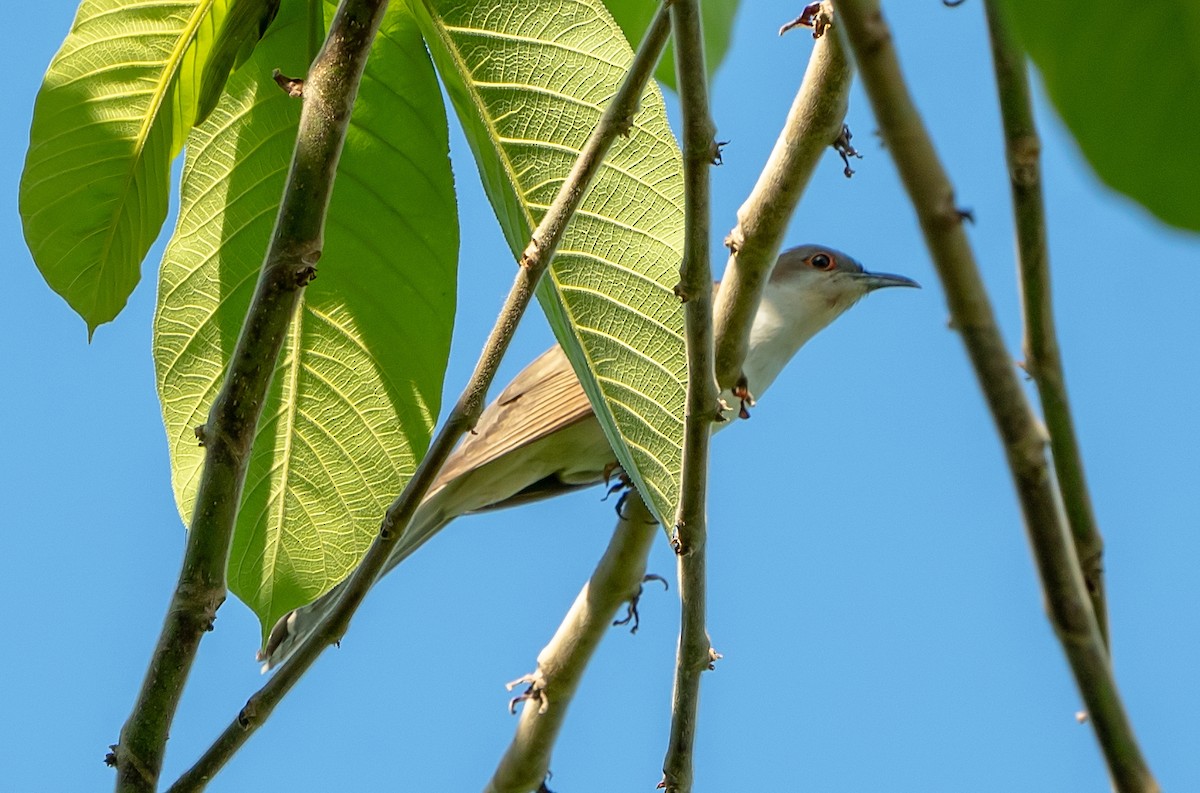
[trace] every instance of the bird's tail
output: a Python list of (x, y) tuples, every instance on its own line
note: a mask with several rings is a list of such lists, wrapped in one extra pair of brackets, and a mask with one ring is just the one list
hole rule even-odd
[[(258, 653), (258, 660), (262, 662), (263, 673), (284, 663), (333, 609), (341, 597), (346, 585), (344, 580), (312, 603), (293, 610), (280, 618), (272, 629), (265, 645)], [(446, 514), (436, 494), (419, 505), (408, 528), (393, 548), (379, 576), (381, 578), (425, 543), (455, 516)]]

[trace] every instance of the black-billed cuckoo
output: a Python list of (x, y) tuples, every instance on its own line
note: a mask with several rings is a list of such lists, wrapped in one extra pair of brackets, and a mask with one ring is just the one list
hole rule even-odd
[[(469, 513), (517, 505), (607, 481), (617, 463), (594, 412), (562, 349), (556, 345), (530, 363), (482, 413), (473, 433), (466, 436), (450, 457), (391, 553), (383, 572), (388, 572), (454, 518)], [(831, 248), (804, 244), (781, 253), (772, 272), (753, 323), (743, 371), (748, 392), (760, 397), (802, 345), (871, 291), (889, 286), (919, 286), (911, 279), (897, 275), (867, 272), (855, 259)], [(265, 670), (282, 663), (334, 603), (341, 587), (336, 587), (313, 603), (295, 610), (279, 619), (259, 657)], [(727, 404), (734, 404), (737, 398), (726, 392)]]

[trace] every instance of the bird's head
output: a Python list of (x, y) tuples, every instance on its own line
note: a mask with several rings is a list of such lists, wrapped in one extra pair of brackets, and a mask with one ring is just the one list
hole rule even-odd
[(825, 246), (806, 244), (786, 250), (779, 256), (766, 291), (776, 300), (795, 301), (798, 307), (803, 306), (805, 312), (825, 319), (819, 327), (824, 327), (868, 293), (877, 289), (896, 286), (919, 287), (916, 282), (904, 276), (869, 272), (856, 260), (847, 254)]
[(882, 288), (898, 286), (920, 287), (915, 281), (904, 276), (869, 272), (851, 256), (826, 246), (807, 244), (788, 249), (780, 255), (767, 285), (751, 332), (750, 351), (744, 367), (752, 392), (760, 395), (800, 347), (868, 293)]

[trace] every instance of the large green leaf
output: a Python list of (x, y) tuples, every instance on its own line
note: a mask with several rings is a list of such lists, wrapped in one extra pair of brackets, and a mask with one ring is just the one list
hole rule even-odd
[[(726, 55), (732, 35), (732, 30), (740, 0), (700, 0), (702, 15), (706, 70), (710, 78), (714, 75)], [(637, 46), (660, 4), (646, 0), (604, 0), (606, 6), (633, 45)], [(672, 43), (669, 42), (654, 76), (660, 81), (672, 88), (676, 87), (676, 77)]]
[(1085, 3), (1047, 3), (1040, 0), (1005, 0), (1006, 17), (1041, 73), (1048, 94), (1088, 160), (1104, 183), (1138, 201), (1163, 221), (1184, 228), (1200, 231), (1200, 191), (1196, 184), (1200, 168), (1200, 148), (1194, 144), (1200, 125), (1200, 5), (1196, 0), (1170, 0), (1132, 5), (1114, 0)]
[(20, 205), (26, 241), (46, 281), (84, 318), (90, 332), (119, 313), (140, 277), (140, 263), (159, 232), (167, 212), (170, 165), (192, 125), (203, 67), (231, 0), (83, 0), (71, 31), (49, 67), (35, 104), (30, 143), (20, 187)]
[(201, 76), (195, 123), (202, 123), (216, 106), (231, 72), (242, 65), (250, 56), (256, 44), (264, 35), (277, 14), (281, 0), (230, 0), (230, 5)]
[[(256, 611), (266, 631), (282, 613), (316, 598), (348, 574), (369, 544), (385, 511), (424, 454), (438, 410), (454, 312), (458, 234), (444, 106), (432, 67), (410, 12), (398, 2), (385, 18), (364, 75), (333, 193), (318, 278), (308, 286), (281, 356), (256, 436), (229, 565), (229, 588)], [(303, 3), (287, 3), (249, 63), (230, 79), (227, 95), (189, 140), (179, 222), (163, 260), (153, 351), (172, 460), (174, 487), (181, 514), (189, 520), (203, 460), (192, 429), (204, 422), (241, 326), (271, 234), (294, 141), (300, 104), (278, 88), (271, 78), (272, 66), (291, 76), (302, 76), (310, 59), (309, 43), (324, 37), (309, 34)]]
[[(681, 161), (656, 85), (646, 88), (629, 137), (617, 140), (564, 236), (538, 297), (584, 385), (619, 459), (661, 519), (672, 520), (677, 499), (684, 400), (685, 362), (680, 304), (672, 293), (681, 259), (683, 220)], [(420, 19), (433, 57), (464, 127), (490, 199), (514, 254), (522, 251), (632, 61), (632, 50), (599, 0), (518, 1), (502, 4), (456, 0), (413, 0), (425, 12)]]

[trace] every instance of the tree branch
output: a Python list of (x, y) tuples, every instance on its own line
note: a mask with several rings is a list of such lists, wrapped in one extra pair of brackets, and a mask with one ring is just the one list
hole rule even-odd
[(738, 382), (748, 349), (750, 330), (768, 278), (777, 257), (790, 220), (819, 159), (842, 133), (852, 72), (838, 35), (824, 35), (833, 17), (830, 2), (820, 3), (821, 21), (813, 26), (820, 31), (798, 92), (769, 159), (750, 195), (738, 210), (738, 223), (725, 240), (730, 252), (714, 308), (716, 374), (719, 388), (730, 389)]
[(837, 0), (838, 13), (858, 65), (887, 149), (891, 152), (915, 208), (930, 251), (946, 292), (953, 327), (961, 333), (1002, 440), (1047, 602), (1048, 616), (1059, 638), (1084, 699), (1116, 788), (1121, 791), (1155, 791), (1159, 789), (1143, 758), (1118, 693), (1107, 652), (1083, 582), (1073, 543), (1069, 541), (1045, 453), (1046, 438), (1025, 397), (998, 329), (962, 225), (962, 214), (955, 205), (952, 188), (904, 83), (890, 33), (876, 0)]
[(1006, 156), (1011, 184), (1025, 322), (1025, 369), (1037, 384), (1059, 487), (1085, 583), (1105, 646), (1109, 644), (1103, 569), (1103, 542), (1093, 510), (1067, 396), (1064, 372), (1054, 324), (1039, 156), (1041, 147), (1034, 120), (1025, 57), (1010, 36), (995, 0), (985, 0), (986, 10), (1006, 143)]
[(228, 556), (254, 434), (279, 353), (304, 288), (313, 277), (322, 251), (324, 223), (338, 162), (360, 80), (375, 33), (386, 9), (386, 0), (344, 0), (324, 46), (311, 67), (306, 84), (296, 146), (273, 237), (224, 382), (205, 423), (196, 431), (207, 452), (179, 579), (142, 688), (110, 761), (117, 765), (117, 791), (154, 791), (157, 785), (170, 726), (203, 634), (211, 628), (217, 610), (225, 599)]
[(678, 556), (678, 576), (682, 615), (672, 705), (672, 717), (668, 749), (664, 761), (662, 786), (673, 793), (691, 791), (693, 775), (692, 761), (701, 673), (709, 668), (715, 656), (706, 629), (706, 503), (709, 450), (712, 422), (719, 418), (719, 392), (715, 381), (712, 315), (712, 280), (709, 256), (709, 167), (719, 157), (709, 110), (699, 6), (695, 0), (677, 0), (670, 6), (683, 120), (683, 147), (685, 198), (685, 247), (678, 294), (685, 303), (685, 333), (688, 367), (680, 499), (672, 541)]
[(392, 548), (406, 529), (416, 509), (461, 436), (475, 424), (502, 357), (560, 241), (564, 231), (616, 137), (631, 126), (643, 88), (653, 72), (669, 32), (665, 14), (659, 14), (635, 56), (628, 75), (605, 110), (522, 255), (517, 276), (468, 384), (409, 482), (384, 515), (378, 535), (347, 582), (335, 606), (307, 638), (302, 641), (290, 659), (248, 701), (236, 717), (195, 764), (167, 792), (176, 793), (200, 790), (266, 720), (279, 702), (328, 646), (339, 641), (348, 628), (349, 622), (386, 563)]
[(525, 701), (514, 738), (485, 789), (485, 793), (524, 793), (538, 789), (547, 776), (551, 752), (580, 679), (620, 606), (625, 603), (635, 604), (643, 582), (648, 554), (658, 533), (657, 523), (636, 491), (631, 491), (624, 502), (613, 537), (590, 579), (584, 586), (554, 636), (537, 657), (537, 671), (516, 682), (530, 686), (520, 698)]

